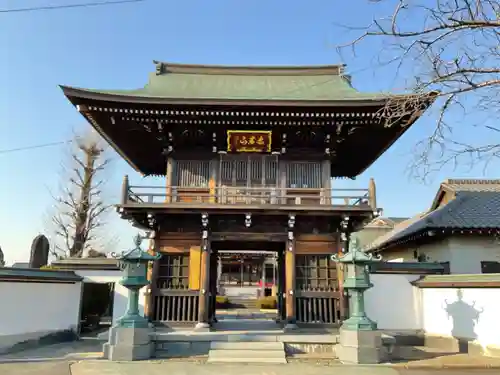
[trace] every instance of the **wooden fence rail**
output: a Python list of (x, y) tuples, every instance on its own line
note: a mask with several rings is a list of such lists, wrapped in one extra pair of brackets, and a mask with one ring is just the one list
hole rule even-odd
[(190, 188), (174, 186), (127, 186), (123, 191), (122, 204), (138, 203), (147, 204), (209, 204), (232, 205), (321, 205), (345, 205), (352, 206), (365, 205), (371, 207), (374, 203), (368, 189), (329, 189), (260, 187), (222, 187), (204, 188), (196, 187)]
[(173, 322), (178, 323), (193, 323), (198, 321), (199, 291), (161, 289), (156, 291), (155, 295), (153, 296), (154, 306), (153, 320), (157, 322), (164, 322), (169, 323)]
[(338, 292), (317, 293), (312, 292), (298, 294), (296, 297), (296, 317), (298, 323), (323, 324), (330, 325), (340, 325), (342, 316), (341, 312), (340, 293)]

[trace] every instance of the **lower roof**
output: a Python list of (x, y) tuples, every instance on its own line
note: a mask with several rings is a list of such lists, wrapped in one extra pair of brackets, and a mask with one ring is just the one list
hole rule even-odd
[(468, 231), (475, 232), (493, 230), (500, 230), (500, 199), (500, 192), (472, 192), (458, 192), (455, 199), (435, 210), (425, 214), (402, 229), (390, 233), (381, 241), (369, 249), (371, 251), (378, 251), (409, 242), (417, 238), (424, 236), (432, 236), (435, 232)]

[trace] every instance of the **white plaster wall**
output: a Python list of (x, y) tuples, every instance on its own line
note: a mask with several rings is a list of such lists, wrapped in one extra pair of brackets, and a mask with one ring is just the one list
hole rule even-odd
[(0, 350), (5, 347), (9, 347), (19, 342), (40, 337), (52, 332), (67, 330), (77, 331), (80, 318), (80, 302), (82, 283), (78, 282), (73, 284), (57, 283), (46, 283), (10, 282), (2, 281), (0, 285), (0, 301), (2, 301), (0, 311)]
[(465, 288), (461, 289), (451, 288), (421, 288), (423, 325), (427, 334), (443, 336), (450, 336), (474, 340), (485, 348), (487, 345), (500, 346), (500, 325), (499, 321), (500, 303), (500, 288)]
[(477, 274), (481, 273), (481, 261), (493, 261), (500, 262), (500, 243), (496, 238), (492, 237), (479, 236), (471, 237), (458, 236), (450, 238), (449, 245), (451, 250), (450, 269), (451, 273), (462, 274)]
[(418, 246), (411, 245), (404, 249), (382, 253), (383, 259), (389, 262), (416, 262), (413, 252), (416, 251), (420, 254), (426, 254), (428, 262), (450, 262), (450, 273), (455, 274), (477, 274), (481, 273), (481, 261), (495, 261), (500, 262), (500, 242), (493, 237), (477, 236), (472, 237), (456, 236), (429, 244)]
[[(118, 270), (75, 270), (74, 272), (84, 278), (84, 282), (101, 283), (114, 283), (114, 298), (112, 324), (113, 324), (121, 317), (125, 314), (127, 306), (128, 291), (125, 287), (118, 283), (122, 276), (122, 271)], [(141, 289), (139, 296), (139, 308), (140, 314), (144, 314), (145, 298), (147, 287)]]
[(420, 289), (409, 283), (416, 280), (421, 276), (417, 275), (391, 274), (371, 274), (370, 277), (374, 286), (365, 293), (365, 307), (368, 317), (378, 323), (378, 328), (383, 330), (396, 331), (421, 330), (423, 327), (422, 323), (421, 306)]
[(448, 238), (443, 240), (437, 241), (432, 243), (418, 246), (412, 244), (406, 245), (404, 249), (385, 252), (381, 254), (384, 260), (390, 262), (418, 262), (414, 255), (415, 250), (419, 254), (425, 254), (428, 258), (428, 262), (446, 262), (451, 260), (450, 242)]

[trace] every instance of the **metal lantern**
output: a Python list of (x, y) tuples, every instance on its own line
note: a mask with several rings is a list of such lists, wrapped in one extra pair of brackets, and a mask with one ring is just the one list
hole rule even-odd
[(347, 292), (349, 296), (350, 318), (343, 322), (342, 328), (350, 330), (373, 330), (377, 329), (377, 324), (368, 318), (365, 311), (364, 300), (364, 292), (374, 286), (370, 281), (369, 264), (380, 261), (382, 257), (360, 251), (358, 239), (354, 238), (349, 245), (349, 252), (342, 256), (332, 255), (332, 260), (346, 265), (346, 277), (342, 286)]
[(128, 289), (128, 301), (126, 314), (118, 320), (117, 325), (124, 327), (147, 327), (149, 321), (139, 314), (139, 290), (150, 283), (147, 278), (147, 269), (148, 263), (157, 260), (161, 258), (161, 254), (152, 255), (142, 250), (140, 246), (143, 239), (139, 234), (134, 238), (135, 248), (131, 250), (123, 252), (120, 254), (112, 253), (111, 255), (118, 260), (119, 267), (123, 271), (123, 275), (119, 283)]

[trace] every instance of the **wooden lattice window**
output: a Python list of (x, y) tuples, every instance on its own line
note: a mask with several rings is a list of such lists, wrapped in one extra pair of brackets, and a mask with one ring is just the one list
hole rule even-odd
[(287, 188), (322, 188), (322, 167), (321, 163), (317, 162), (289, 162), (286, 167), (287, 181)]
[(175, 163), (174, 174), (174, 185), (180, 187), (184, 187), (199, 188), (208, 187), (208, 183), (210, 176), (210, 160), (179, 160)]
[(157, 287), (160, 289), (189, 289), (189, 255), (187, 254), (174, 255), (164, 254), (159, 261), (159, 265), (157, 281)]
[(330, 259), (330, 255), (296, 255), (296, 286), (298, 290), (305, 291), (333, 291), (338, 289), (338, 283), (336, 263)]

